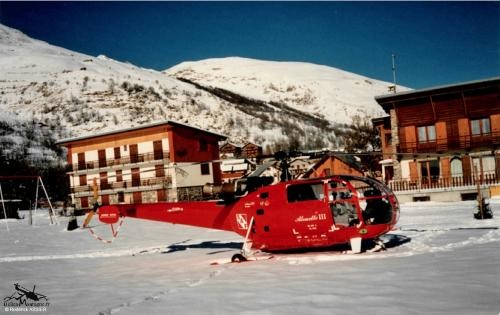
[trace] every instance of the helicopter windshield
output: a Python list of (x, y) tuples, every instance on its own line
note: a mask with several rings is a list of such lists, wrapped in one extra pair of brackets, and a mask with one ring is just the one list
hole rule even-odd
[(357, 201), (353, 198), (353, 194), (345, 181), (331, 181), (328, 186), (328, 197), (331, 211), (335, 224), (339, 225), (350, 226), (354, 225), (359, 223), (358, 214), (356, 210), (356, 205)]
[(390, 223), (392, 219), (393, 207), (390, 202), (390, 191), (384, 188), (383, 185), (376, 181), (363, 178), (352, 177), (347, 178), (339, 177), (330, 181), (328, 187), (328, 194), (331, 212), (336, 224), (351, 226), (358, 224), (361, 219), (368, 225), (383, 224)]
[(287, 189), (287, 194), (288, 202), (296, 202), (312, 200), (323, 200), (324, 196), (323, 183), (314, 183), (312, 184), (304, 184), (290, 185)]

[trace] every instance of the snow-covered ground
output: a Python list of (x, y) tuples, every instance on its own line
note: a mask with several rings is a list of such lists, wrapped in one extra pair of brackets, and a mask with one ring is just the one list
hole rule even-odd
[[(500, 199), (490, 201), (496, 216), (491, 220), (473, 220), (476, 202), (444, 203), (415, 203), (403, 204), (398, 229), (384, 237), (389, 249), (383, 253), (343, 254), (339, 252), (321, 252), (275, 255), (273, 259), (239, 264), (219, 264), (237, 253), (242, 241), (236, 234), (174, 225), (127, 219), (114, 243), (106, 244), (97, 241), (85, 230), (65, 231), (67, 218), (60, 218), (61, 225), (49, 225), (46, 213), (37, 213), (36, 226), (30, 226), (27, 219), (8, 222), (9, 232), (4, 220), (0, 222), (0, 297), (7, 297), (15, 293), (14, 282), (30, 289), (36, 284), (36, 293), (47, 295), (49, 304), (47, 313), (56, 314), (259, 314), (500, 314)], [(96, 231), (104, 236), (109, 232), (105, 226), (97, 226)]]

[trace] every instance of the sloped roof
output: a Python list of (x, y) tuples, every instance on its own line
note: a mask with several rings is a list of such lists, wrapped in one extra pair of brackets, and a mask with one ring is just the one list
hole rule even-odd
[(352, 168), (362, 172), (363, 168), (363, 166), (358, 162), (356, 160), (354, 156), (349, 154), (339, 154), (337, 155), (333, 154), (329, 154), (324, 156), (304, 173), (303, 176), (304, 177), (310, 176), (318, 167), (326, 162), (329, 158), (337, 159), (343, 162)]
[(119, 129), (107, 132), (94, 134), (90, 135), (71, 138), (62, 139), (56, 142), (57, 145), (63, 145), (67, 143), (101, 137), (116, 134), (130, 131), (134, 131), (154, 127), (165, 125), (175, 125), (192, 129), (205, 133), (213, 135), (223, 140), (227, 139), (227, 136), (198, 128), (171, 120), (156, 122), (154, 123), (137, 126), (123, 129)]
[(461, 83), (449, 85), (440, 86), (417, 90), (406, 91), (393, 94), (382, 95), (380, 96), (375, 96), (375, 100), (383, 107), (387, 113), (391, 107), (392, 108), (394, 102), (420, 98), (430, 95), (444, 94), (453, 93), (459, 91), (475, 90), (481, 88), (492, 87), (500, 85), (500, 77), (496, 77), (487, 79), (472, 81)]

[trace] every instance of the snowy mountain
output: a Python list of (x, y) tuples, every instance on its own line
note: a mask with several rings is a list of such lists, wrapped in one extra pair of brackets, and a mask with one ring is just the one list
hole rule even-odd
[(293, 140), (310, 148), (339, 146), (343, 142), (335, 136), (335, 130), (341, 123), (349, 123), (354, 115), (372, 117), (384, 114), (372, 97), (386, 93), (389, 84), (329, 67), (300, 63), (262, 61), (239, 58), (210, 59), (197, 62), (186, 62), (162, 72), (138, 67), (126, 62), (119, 62), (103, 56), (95, 57), (75, 52), (33, 39), (14, 29), (0, 25), (0, 146), (3, 154), (23, 151), (46, 156), (44, 139), (90, 134), (129, 127), (169, 119), (228, 135), (232, 142), (254, 142), (270, 149), (281, 145), (285, 147)]
[(225, 89), (234, 93), (250, 98), (262, 100), (268, 103), (283, 104), (293, 108), (328, 120), (335, 123), (351, 123), (354, 115), (373, 117), (386, 115), (381, 108), (375, 101), (373, 96), (387, 93), (390, 83), (380, 81), (326, 66), (297, 62), (284, 62), (264, 61), (235, 57), (231, 58), (211, 59), (194, 62), (184, 62), (165, 71), (169, 75), (194, 82), (201, 85)]

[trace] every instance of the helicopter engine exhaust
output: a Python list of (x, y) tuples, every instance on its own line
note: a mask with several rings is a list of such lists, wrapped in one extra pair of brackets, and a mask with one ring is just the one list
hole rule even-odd
[(212, 183), (206, 183), (203, 187), (203, 194), (209, 196), (217, 196), (223, 194), (230, 194), (234, 195), (236, 191), (236, 184), (235, 182), (233, 183), (224, 183), (220, 185), (216, 185)]
[(203, 194), (208, 197), (228, 199), (244, 196), (246, 193), (254, 191), (261, 187), (269, 185), (273, 183), (274, 177), (266, 176), (264, 177), (250, 177), (242, 178), (230, 183), (225, 183), (218, 185), (212, 183), (208, 183), (203, 186)]

